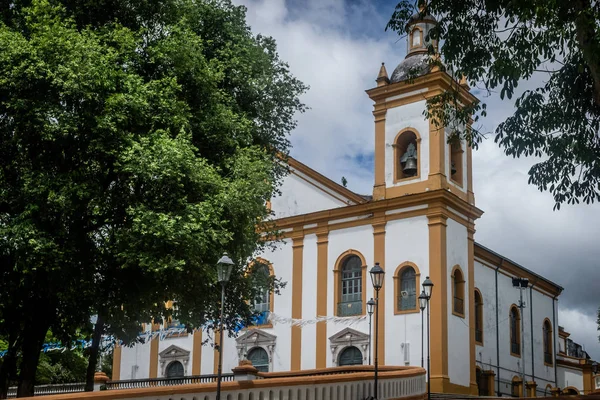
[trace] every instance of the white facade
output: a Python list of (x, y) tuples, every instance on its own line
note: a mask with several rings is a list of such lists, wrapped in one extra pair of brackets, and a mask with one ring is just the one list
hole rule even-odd
[[(432, 338), (442, 338), (432, 344), (432, 387), (438, 391), (477, 394), (476, 370), (493, 375), (487, 395), (511, 395), (515, 378), (520, 378), (524, 364), (525, 382), (536, 382), (538, 394), (548, 387), (584, 386), (576, 372), (556, 370), (558, 345), (557, 297), (563, 288), (473, 242), (474, 222), (481, 214), (472, 198), (470, 150), (462, 143), (461, 177), (451, 179), (451, 151), (445, 139), (432, 135), (429, 122), (422, 117), (427, 103), (421, 97), (427, 95), (428, 87), (402, 92), (406, 86), (388, 82), (390, 89), (378, 87), (367, 92), (376, 103), (376, 156), (383, 157), (383, 164), (376, 164), (375, 201), (352, 193), (295, 160), (291, 159), (291, 173), (280, 186), (282, 194), (271, 201), (274, 218), (286, 237), (276, 248), (257, 255), (271, 263), (275, 275), (288, 284), (274, 300), (271, 311), (276, 317), (304, 319), (307, 324), (298, 331), (287, 323), (274, 323), (240, 331), (241, 338), (225, 337), (223, 345), (223, 372), (230, 372), (252, 349), (261, 348), (268, 354), (268, 370), (273, 372), (338, 366), (345, 350), (354, 346), (359, 353), (355, 360), (367, 364), (370, 356), (374, 359), (375, 321), (373, 317), (373, 331), (369, 333), (369, 318), (365, 314), (366, 300), (376, 297), (367, 270), (379, 262), (386, 272), (380, 303), (381, 348), (380, 364), (420, 366), (427, 353), (423, 353), (422, 316), (417, 303), (414, 309), (400, 309), (398, 302), (402, 295), (399, 273), (406, 265), (415, 270), (416, 297), (426, 277), (431, 276), (435, 286), (430, 305)], [(161, 352), (174, 345), (181, 356), (190, 355), (184, 370), (188, 376), (195, 367), (202, 374), (216, 374), (217, 354), (213, 348), (214, 334), (203, 331), (201, 355), (194, 354), (195, 336), (168, 337), (160, 341), (157, 350), (146, 344), (122, 349), (119, 380), (164, 377), (167, 365), (159, 361), (155, 373), (150, 367)], [(340, 265), (345, 254), (358, 255), (364, 264), (360, 283), (363, 319), (352, 321), (351, 325), (329, 321), (321, 331), (315, 323), (316, 317), (337, 317), (341, 283)], [(530, 286), (524, 292), (526, 306), (520, 320), (524, 333), (519, 337), (525, 348), (520, 356), (511, 355), (509, 319), (511, 305), (519, 305), (519, 290), (512, 287), (513, 276), (529, 278)], [(418, 174), (398, 179), (396, 169), (400, 167), (397, 137), (407, 129), (416, 134)], [(481, 294), (483, 305), (481, 316), (483, 343), (475, 343), (474, 321), (478, 318), (473, 301), (475, 289)], [(546, 319), (552, 325), (553, 361), (544, 363), (543, 323)], [(463, 282), (455, 282), (453, 273), (459, 269)], [(462, 312), (453, 312), (456, 300), (462, 304)], [(293, 281), (301, 276), (301, 284)]]

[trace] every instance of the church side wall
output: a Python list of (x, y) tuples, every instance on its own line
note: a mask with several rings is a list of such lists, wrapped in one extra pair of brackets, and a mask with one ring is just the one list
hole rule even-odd
[[(520, 319), (524, 329), (522, 340), (524, 347), (523, 355), (518, 356), (510, 353), (510, 311), (511, 305), (518, 305), (520, 296), (518, 288), (513, 287), (511, 278), (500, 271), (498, 273), (498, 304), (496, 305), (496, 273), (494, 269), (475, 260), (475, 286), (482, 294), (484, 306), (483, 310), (484, 344), (476, 346), (476, 355), (477, 363), (482, 370), (493, 370), (496, 375), (495, 382), (496, 391), (500, 390), (501, 394), (510, 394), (512, 390), (512, 381), (515, 376), (520, 379), (523, 361), (525, 365), (525, 381), (536, 381), (538, 393), (542, 393), (547, 385), (555, 386), (554, 360), (552, 365), (545, 365), (544, 360), (543, 335), (543, 323), (546, 318), (553, 324), (553, 298), (549, 295), (529, 288), (523, 292), (523, 301), (527, 304)], [(554, 340), (558, 340), (557, 331), (558, 326), (553, 326)], [(498, 323), (496, 332), (496, 306), (498, 309)], [(497, 358), (497, 344), (499, 348), (499, 365)], [(533, 332), (531, 316), (533, 312)]]
[[(184, 375), (192, 375), (192, 361), (193, 339), (193, 334), (189, 334), (186, 336), (167, 338), (159, 341), (158, 352), (159, 354), (170, 346), (175, 345), (183, 349), (190, 351), (190, 356), (187, 364), (184, 364)], [(159, 378), (165, 377), (165, 375), (167, 364), (161, 365), (160, 356), (158, 365), (157, 376)]]
[[(386, 114), (385, 137), (385, 182), (387, 187), (399, 186), (417, 181), (424, 181), (428, 179), (429, 172), (430, 168), (429, 163), (429, 122), (422, 116), (426, 106), (425, 100), (398, 107), (388, 109)], [(393, 144), (398, 133), (405, 128), (412, 128), (416, 130), (421, 139), (417, 146), (420, 146), (418, 163), (420, 171), (420, 176), (418, 180), (412, 179), (408, 181), (394, 183), (394, 165), (395, 161)]]
[[(351, 228), (329, 231), (329, 238), (327, 260), (328, 269), (327, 274), (327, 315), (331, 316), (336, 315), (334, 308), (334, 270), (338, 257), (346, 251), (351, 249), (360, 252), (364, 257), (368, 266), (372, 266), (375, 262), (380, 260), (374, 260), (373, 228), (370, 224)], [(337, 365), (337, 360), (330, 350), (330, 345), (329, 338), (345, 328), (345, 325), (333, 323), (327, 323), (327, 367), (329, 367)], [(363, 281), (363, 290), (366, 290), (366, 300), (374, 296), (372, 286), (367, 272), (365, 281)], [(368, 318), (358, 323), (352, 325), (352, 329), (368, 334)], [(306, 351), (316, 352), (315, 347)], [(368, 353), (362, 356), (368, 360)], [(340, 354), (341, 349), (335, 353)], [(322, 298), (317, 301), (324, 301)], [(367, 365), (367, 360), (363, 362)]]
[[(448, 305), (448, 372), (451, 383), (469, 387), (470, 383), (470, 355), (469, 314), (471, 311), (469, 305), (469, 295), (468, 291), (469, 285), (468, 262), (468, 239), (466, 227), (449, 218), (447, 221), (447, 271), (448, 283), (447, 297)], [(463, 273), (465, 293), (464, 294), (464, 318), (453, 314), (452, 282), (451, 275), (455, 265), (459, 265)], [(435, 287), (432, 296), (435, 295)]]
[[(420, 312), (395, 315), (394, 306), (400, 293), (394, 290), (395, 282), (394, 274), (398, 266), (407, 261), (414, 263), (420, 271), (420, 280), (419, 287), (416, 288), (418, 297), (421, 290), (420, 283), (422, 283), (429, 274), (429, 237), (427, 216), (389, 221), (386, 226), (386, 274), (385, 278), (386, 314), (385, 336), (386, 340), (386, 365), (405, 365), (405, 360), (412, 366), (421, 366), (421, 317)], [(408, 357), (404, 357), (406, 349), (408, 349)]]

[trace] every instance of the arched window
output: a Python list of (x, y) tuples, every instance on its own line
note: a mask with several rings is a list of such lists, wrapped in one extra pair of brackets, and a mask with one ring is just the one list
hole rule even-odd
[(474, 304), (475, 302), (475, 340), (477, 344), (483, 345), (483, 302), (482, 297), (480, 292), (476, 288), (475, 293)]
[(463, 184), (463, 151), (460, 142), (455, 142), (449, 145), (450, 159), (450, 177), (452, 181), (460, 186), (464, 185)]
[(553, 363), (552, 332), (552, 326), (549, 320), (545, 318), (543, 325), (543, 334), (544, 356), (544, 363), (548, 365), (552, 365)]
[(363, 359), (361, 351), (357, 347), (353, 346), (349, 346), (344, 349), (340, 354), (338, 362), (338, 366), (363, 365)]
[(419, 162), (420, 158), (420, 152), (419, 139), (416, 133), (412, 129), (401, 131), (396, 137), (394, 144), (395, 164), (394, 181), (396, 182), (401, 180), (418, 178), (420, 174)]
[(252, 364), (258, 371), (263, 372), (269, 372), (269, 358), (267, 352), (261, 347), (255, 347), (249, 351), (248, 356), (248, 360), (252, 362)]
[(420, 274), (416, 265), (411, 262), (405, 262), (397, 268), (394, 276), (395, 284), (395, 294), (396, 298), (395, 311), (396, 314), (401, 314), (411, 312), (420, 312), (418, 301), (420, 282), (419, 283)]
[(337, 315), (344, 316), (358, 315), (362, 314), (363, 302), (363, 282), (362, 275), (363, 263), (360, 257), (354, 254), (349, 254), (342, 259), (340, 273), (340, 289), (337, 311)]
[(184, 375), (184, 368), (181, 362), (177, 361), (173, 361), (167, 366), (166, 371), (166, 377), (169, 378), (176, 378), (183, 377)]
[(515, 356), (520, 357), (521, 353), (520, 344), (521, 339), (520, 336), (520, 316), (518, 308), (514, 304), (510, 310), (510, 344), (511, 348), (510, 349), (511, 355)]
[(259, 258), (257, 258), (251, 267), (251, 271), (254, 284), (255, 293), (254, 302), (254, 310), (261, 314), (253, 320), (254, 325), (268, 325), (269, 312), (273, 312), (273, 291), (271, 290), (273, 271), (271, 264), (266, 260)]
[(464, 318), (464, 303), (465, 293), (464, 289), (465, 283), (463, 274), (459, 266), (455, 266), (452, 273), (452, 280), (453, 302), (453, 314), (457, 315)]

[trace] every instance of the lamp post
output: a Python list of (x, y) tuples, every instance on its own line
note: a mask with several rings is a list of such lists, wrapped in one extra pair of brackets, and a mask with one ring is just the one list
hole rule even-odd
[(429, 302), (431, 297), (434, 284), (429, 278), (428, 275), (422, 285), (423, 287), (423, 293), (426, 299), (427, 317), (427, 349), (428, 353), (427, 362), (427, 386), (428, 400), (432, 399), (431, 398), (430, 375), (430, 311)]
[(421, 335), (421, 342), (422, 346), (421, 353), (422, 354), (421, 361), (421, 367), (424, 368), (424, 311), (427, 305), (427, 297), (424, 291), (423, 289), (419, 297), (419, 303), (421, 312), (422, 322), (421, 326), (422, 330)]
[(376, 300), (377, 309), (376, 307), (375, 330), (375, 345), (374, 368), (374, 399), (378, 400), (378, 341), (379, 337), (378, 332), (379, 328), (378, 324), (379, 316), (379, 292), (383, 285), (385, 271), (381, 268), (379, 263), (375, 263), (375, 266), (370, 270), (370, 274), (372, 282), (373, 287), (376, 292)]
[(369, 317), (369, 343), (368, 341), (369, 349), (369, 357), (368, 362), (370, 366), (371, 363), (371, 354), (372, 352), (371, 347), (371, 343), (372, 323), (371, 325), (372, 319), (372, 315), (376, 304), (373, 298), (371, 298), (367, 303), (367, 310)]
[(232, 269), (234, 264), (230, 257), (225, 252), (217, 263), (217, 273), (218, 281), (221, 285), (221, 297), (220, 316), (219, 335), (220, 337), (218, 349), (219, 353), (216, 400), (220, 400), (220, 396), (222, 375), (222, 358), (223, 336), (223, 320), (225, 296), (225, 287), (230, 278)]

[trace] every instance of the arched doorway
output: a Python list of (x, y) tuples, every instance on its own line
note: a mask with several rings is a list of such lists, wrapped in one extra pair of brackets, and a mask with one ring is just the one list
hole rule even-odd
[(180, 361), (173, 361), (167, 366), (166, 371), (166, 377), (169, 378), (176, 378), (183, 377), (184, 375), (184, 368)]
[(248, 354), (248, 358), (252, 363), (252, 364), (258, 371), (263, 372), (269, 372), (269, 358), (267, 352), (261, 347), (256, 347), (252, 349)]
[(340, 354), (338, 364), (339, 366), (362, 365), (363, 363), (363, 357), (361, 351), (357, 347), (353, 346), (349, 346), (344, 349)]

